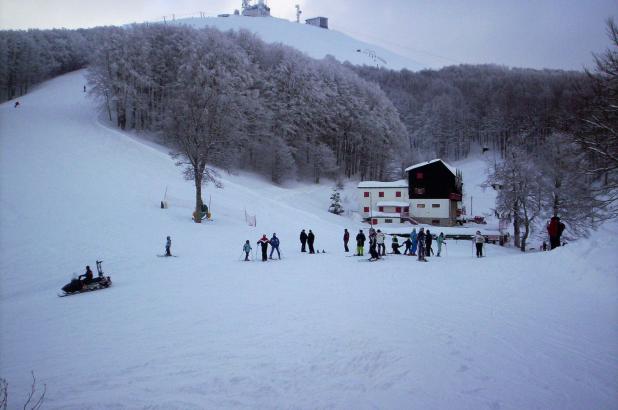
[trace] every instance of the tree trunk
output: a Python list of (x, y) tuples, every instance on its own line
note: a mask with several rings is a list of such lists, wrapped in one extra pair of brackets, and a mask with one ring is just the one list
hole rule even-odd
[(202, 184), (203, 174), (194, 168), (194, 179), (196, 191), (196, 203), (194, 215), (194, 219), (195, 223), (201, 223), (201, 212), (203, 204), (202, 195), (201, 196), (202, 190)]
[(520, 249), (522, 252), (526, 252), (526, 242), (529, 235), (529, 228), (530, 222), (528, 221), (524, 221), (523, 226), (524, 224), (524, 234), (522, 238), (521, 239)]
[(514, 235), (513, 234), (514, 245), (519, 248), (520, 246), (520, 223), (519, 218), (515, 216), (513, 221)]

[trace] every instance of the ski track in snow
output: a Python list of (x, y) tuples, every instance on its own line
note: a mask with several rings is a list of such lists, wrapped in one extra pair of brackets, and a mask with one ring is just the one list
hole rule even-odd
[[(610, 241), (618, 232), (617, 226), (607, 226), (591, 238), (551, 252), (521, 255), (513, 250), (487, 245), (487, 258), (475, 259), (469, 242), (448, 241), (448, 255), (423, 264), (410, 257), (391, 255), (382, 263), (356, 263), (358, 258), (344, 258), (341, 240), (344, 226), (355, 236), (360, 224), (325, 212), (332, 185), (293, 184), (279, 188), (252, 174), (224, 175), (224, 190), (206, 188), (206, 195), (212, 195), (214, 220), (200, 226), (191, 222), (188, 208), (158, 209), (166, 185), (174, 196), (191, 200), (194, 192), (165, 151), (98, 122), (94, 103), (82, 93), (83, 71), (52, 79), (22, 99), (18, 110), (9, 102), (0, 106), (0, 376), (9, 380), (9, 408), (20, 407), (30, 388), (30, 369), (47, 388), (45, 409), (201, 409), (205, 408), (396, 409), (617, 409), (618, 373), (618, 314), (616, 257)], [(112, 288), (65, 298), (56, 297), (60, 287), (98, 258), (104, 259), (103, 268), (114, 279)], [(244, 239), (250, 239), (255, 252), (258, 236), (276, 231), (281, 240), (282, 261), (240, 263)], [(311, 255), (299, 253), (298, 233), (303, 228), (316, 232), (316, 249), (327, 249), (327, 254)], [(163, 252), (165, 235), (171, 235), (178, 258), (156, 258)], [(244, 225), (244, 209), (257, 216), (257, 229)]]

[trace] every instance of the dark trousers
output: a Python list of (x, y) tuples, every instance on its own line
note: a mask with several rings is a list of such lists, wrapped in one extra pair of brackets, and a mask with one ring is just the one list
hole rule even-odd
[(245, 252), (246, 254), (245, 261), (248, 261), (249, 260), (249, 256), (250, 252)]
[(423, 244), (419, 242), (418, 247), (418, 260), (420, 261), (424, 261), (425, 259), (425, 248)]
[(302, 241), (301, 239), (301, 252), (306, 252), (306, 241)]
[(267, 256), (267, 246), (262, 246), (262, 261), (267, 261), (268, 257)]
[(344, 242), (344, 246), (345, 252), (349, 252), (348, 244), (348, 240), (345, 240)]
[(164, 255), (168, 256), (172, 256), (171, 255), (170, 247), (168, 246), (166, 246), (166, 254)]
[(277, 247), (271, 246), (270, 258), (272, 259), (273, 252), (276, 250), (279, 260), (280, 258), (281, 260), (280, 253), (278, 245)]
[(481, 257), (483, 256), (482, 253), (483, 243), (476, 243), (476, 255), (477, 257)]
[(560, 237), (550, 237), (550, 249), (555, 249), (555, 248), (560, 246)]
[(309, 253), (312, 254), (314, 254), (315, 253), (313, 245), (313, 242), (311, 241), (309, 242), (308, 243), (309, 249)]

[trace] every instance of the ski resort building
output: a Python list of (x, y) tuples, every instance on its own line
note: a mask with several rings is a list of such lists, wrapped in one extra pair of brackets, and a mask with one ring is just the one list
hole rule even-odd
[(360, 182), (358, 186), (361, 198), (361, 214), (364, 220), (373, 224), (402, 223), (409, 222), (413, 224), (422, 223), (441, 226), (454, 226), (460, 213), (462, 197), (462, 174), (439, 158), (434, 160), (417, 164), (406, 169), (406, 179), (392, 182), (368, 181)]
[(321, 28), (328, 29), (328, 18), (324, 17), (314, 17), (316, 18), (305, 19), (306, 24), (316, 26)]
[(270, 8), (265, 4), (265, 0), (258, 0), (257, 4), (251, 4), (250, 0), (242, 0), (242, 15), (252, 17), (270, 17)]

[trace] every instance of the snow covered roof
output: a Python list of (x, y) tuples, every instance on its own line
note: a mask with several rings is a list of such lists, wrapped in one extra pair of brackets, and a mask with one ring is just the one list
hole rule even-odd
[(449, 170), (454, 175), (456, 175), (456, 169), (444, 161), (440, 159), (435, 159), (433, 160), (424, 162), (413, 165), (405, 169), (405, 172), (408, 172), (414, 169), (434, 163), (439, 161), (443, 163)]
[(380, 201), (375, 205), (379, 206), (394, 207), (408, 207), (411, 205), (407, 202), (403, 201)]
[(400, 218), (402, 214), (398, 213), (380, 212), (373, 211), (375, 212), (369, 213), (370, 217), (375, 218)]
[(358, 184), (358, 188), (407, 188), (408, 184), (406, 180), (399, 180), (397, 181), (388, 182), (378, 181), (362, 181)]

